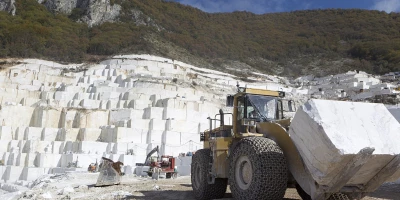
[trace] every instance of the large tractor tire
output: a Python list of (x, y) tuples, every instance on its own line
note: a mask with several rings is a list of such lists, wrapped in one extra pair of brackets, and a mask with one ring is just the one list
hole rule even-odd
[(336, 194), (332, 194), (328, 199), (329, 200), (350, 200), (350, 199), (347, 195), (340, 193), (334, 193)]
[(209, 171), (211, 167), (210, 162), (211, 162), (210, 149), (201, 149), (196, 152), (192, 158), (191, 171), (191, 178), (192, 186), (195, 198), (199, 200), (206, 200), (223, 198), (226, 192), (227, 186), (227, 179), (216, 178), (214, 184), (208, 184), (208, 179)]
[[(300, 185), (296, 184), (296, 189), (299, 195), (302, 199), (303, 200), (312, 200), (311, 196), (306, 193), (301, 187)], [(329, 200), (350, 200), (350, 199), (347, 195), (340, 193), (334, 193), (336, 194), (332, 194), (328, 199)]]
[(241, 140), (233, 150), (230, 160), (230, 165), (229, 182), (232, 195), (235, 199), (242, 200), (253, 199), (251, 200), (263, 199), (272, 200), (283, 199), (287, 187), (288, 177), (288, 171), (285, 157), (281, 149), (274, 141), (267, 138), (259, 137), (249, 137)]

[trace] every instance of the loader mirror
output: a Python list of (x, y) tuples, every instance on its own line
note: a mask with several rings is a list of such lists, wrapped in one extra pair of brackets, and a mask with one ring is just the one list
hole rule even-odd
[(227, 96), (226, 105), (228, 107), (233, 107), (234, 105), (234, 96), (230, 95)]
[(296, 106), (294, 101), (292, 100), (282, 100), (283, 107), (283, 111), (288, 112), (295, 112), (296, 110)]
[(295, 112), (296, 110), (296, 106), (294, 101), (293, 100), (289, 100), (291, 101), (288, 101), (288, 104), (289, 112)]

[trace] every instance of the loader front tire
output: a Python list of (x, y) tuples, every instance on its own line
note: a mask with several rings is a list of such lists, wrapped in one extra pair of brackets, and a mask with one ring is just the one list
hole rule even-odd
[(210, 153), (211, 153), (210, 149), (201, 149), (196, 152), (192, 158), (191, 171), (191, 179), (194, 195), (197, 200), (206, 200), (223, 198), (226, 192), (227, 186), (227, 179), (216, 178), (214, 184), (208, 184), (208, 177), (209, 171), (211, 167), (210, 162), (212, 161)]
[(267, 138), (259, 137), (249, 137), (243, 139), (238, 143), (230, 157), (230, 162), (229, 183), (233, 198), (239, 200), (246, 199), (250, 199), (254, 200), (259, 199), (283, 199), (287, 187), (288, 177), (288, 171), (285, 157), (281, 149), (274, 141)]
[[(296, 189), (299, 195), (302, 199), (303, 200), (312, 200), (311, 196), (306, 193), (301, 187), (299, 184), (296, 184)], [(328, 199), (329, 200), (350, 200), (350, 199), (347, 195), (340, 193), (335, 193), (331, 195)]]
[(350, 200), (350, 198), (346, 195), (342, 193), (334, 193), (336, 194), (332, 194), (328, 199), (329, 200)]

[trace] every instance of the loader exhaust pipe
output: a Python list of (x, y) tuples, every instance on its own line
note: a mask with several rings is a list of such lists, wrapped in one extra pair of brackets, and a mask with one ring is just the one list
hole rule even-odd
[(219, 110), (220, 118), (220, 126), (224, 126), (224, 113), (222, 109)]

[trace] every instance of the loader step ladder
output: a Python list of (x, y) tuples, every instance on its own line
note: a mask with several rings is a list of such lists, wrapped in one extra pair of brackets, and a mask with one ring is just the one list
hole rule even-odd
[(208, 184), (214, 184), (215, 182), (215, 177), (213, 171), (213, 159), (214, 161), (213, 154), (212, 145), (210, 144), (211, 149), (210, 154), (211, 159), (210, 160), (209, 167), (210, 165), (209, 169), (208, 180), (207, 178)]

